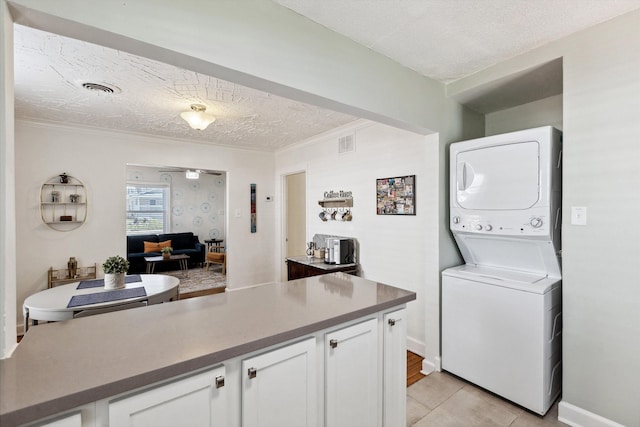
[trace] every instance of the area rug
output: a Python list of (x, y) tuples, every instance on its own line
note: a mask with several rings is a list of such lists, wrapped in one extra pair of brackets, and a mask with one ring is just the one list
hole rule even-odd
[(160, 273), (174, 276), (180, 280), (179, 291), (181, 295), (196, 292), (207, 290), (214, 288), (222, 288), (226, 287), (226, 276), (221, 273), (221, 266), (211, 266), (207, 272), (204, 268), (193, 268), (188, 270), (188, 277), (185, 277), (185, 272), (180, 270), (176, 271), (171, 271)]

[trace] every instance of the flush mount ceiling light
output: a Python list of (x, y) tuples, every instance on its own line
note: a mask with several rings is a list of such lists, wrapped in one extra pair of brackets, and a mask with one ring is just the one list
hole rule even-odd
[(190, 106), (192, 111), (183, 112), (179, 115), (190, 125), (191, 128), (198, 130), (204, 130), (212, 123), (217, 119), (212, 115), (205, 113), (206, 106), (199, 104), (193, 104)]
[(186, 179), (199, 179), (199, 171), (197, 171), (187, 170), (185, 173)]

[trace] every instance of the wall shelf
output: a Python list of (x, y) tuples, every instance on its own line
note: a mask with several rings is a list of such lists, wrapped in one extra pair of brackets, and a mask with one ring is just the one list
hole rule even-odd
[(353, 198), (334, 198), (332, 199), (326, 199), (318, 201), (319, 205), (325, 208), (336, 208), (349, 207), (353, 207)]
[[(87, 214), (87, 192), (83, 183), (78, 179), (69, 175), (63, 174), (52, 177), (42, 184), (40, 194), (40, 206), (41, 218), (44, 224), (57, 231), (70, 231), (79, 227), (85, 222)], [(65, 176), (67, 182), (61, 182)], [(63, 216), (68, 219), (62, 220)]]

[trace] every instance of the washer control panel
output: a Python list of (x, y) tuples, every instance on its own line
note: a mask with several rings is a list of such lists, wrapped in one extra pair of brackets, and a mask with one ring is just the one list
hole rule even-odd
[(530, 210), (525, 213), (520, 214), (512, 212), (508, 213), (497, 212), (491, 213), (476, 214), (462, 213), (457, 210), (451, 209), (450, 226), (452, 232), (461, 232), (479, 234), (489, 234), (509, 236), (550, 236), (556, 223), (559, 219), (553, 218), (549, 218), (548, 209), (544, 209), (545, 212), (534, 212)]

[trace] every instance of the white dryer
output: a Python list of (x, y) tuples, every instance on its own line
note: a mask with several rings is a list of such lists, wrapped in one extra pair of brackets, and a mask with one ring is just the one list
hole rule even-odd
[(561, 271), (560, 261), (561, 145), (559, 131), (548, 126), (451, 144), (450, 152), (450, 228), (467, 265), (444, 270), (442, 278), (442, 365), (444, 369), (540, 414), (545, 414), (560, 392), (561, 366)]

